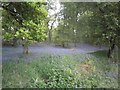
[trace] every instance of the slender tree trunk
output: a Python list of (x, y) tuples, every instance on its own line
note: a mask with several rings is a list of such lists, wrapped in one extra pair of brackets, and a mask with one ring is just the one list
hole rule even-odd
[(65, 43), (63, 41), (62, 43), (62, 47), (65, 47)]
[(23, 54), (28, 54), (29, 53), (28, 46), (28, 40), (27, 39), (23, 39), (22, 42), (23, 50)]
[(51, 43), (51, 30), (49, 30), (48, 33), (48, 43)]
[(110, 41), (110, 44), (108, 52), (108, 58), (113, 58), (113, 53), (115, 49), (116, 44), (115, 43), (115, 38), (111, 37), (109, 43)]
[(23, 54), (28, 54), (29, 52), (28, 46), (26, 45), (22, 45), (23, 47)]
[(108, 58), (113, 58), (113, 55), (112, 57), (113, 53), (113, 52), (115, 48), (115, 44), (113, 44), (109, 47), (108, 54)]

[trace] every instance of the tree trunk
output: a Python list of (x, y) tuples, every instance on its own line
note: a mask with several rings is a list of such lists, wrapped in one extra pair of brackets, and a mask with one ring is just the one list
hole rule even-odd
[(51, 30), (49, 30), (48, 33), (48, 42), (51, 43)]
[(22, 45), (23, 47), (23, 54), (28, 54), (29, 53), (28, 46), (26, 45)]
[(108, 54), (108, 58), (113, 58), (113, 55), (112, 57), (113, 53), (113, 52), (115, 48), (115, 44), (113, 44), (109, 47)]
[(65, 47), (64, 41), (62, 44), (62, 47)]
[(116, 37), (111, 37), (109, 41), (110, 44), (108, 52), (108, 58), (114, 58), (113, 52), (115, 51), (116, 41)]

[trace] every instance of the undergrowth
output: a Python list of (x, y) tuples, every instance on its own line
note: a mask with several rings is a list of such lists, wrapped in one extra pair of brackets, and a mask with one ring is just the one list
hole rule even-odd
[(114, 75), (117, 75), (117, 66), (112, 64), (106, 64), (108, 63), (106, 58), (102, 57), (96, 58), (97, 57), (93, 54), (78, 54), (76, 55), (51, 55), (43, 56), (34, 60), (27, 62), (26, 61), (26, 60), (19, 59), (21, 60), (8, 60), (4, 61), (2, 66), (3, 78), (3, 83), (2, 81), (3, 88), (118, 88), (118, 85), (117, 76)]

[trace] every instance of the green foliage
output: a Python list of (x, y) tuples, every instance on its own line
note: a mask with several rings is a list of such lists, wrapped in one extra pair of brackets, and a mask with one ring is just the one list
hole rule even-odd
[(12, 35), (11, 34), (6, 32), (4, 35), (3, 39), (6, 41), (8, 41), (12, 40)]
[[(64, 7), (62, 11), (61, 12), (63, 13), (63, 17), (64, 17), (60, 23), (62, 23), (64, 27), (67, 26), (68, 32), (65, 28), (65, 32), (66, 30), (67, 34), (58, 35), (59, 37), (68, 36), (68, 39), (72, 40), (72, 42), (79, 42), (84, 41), (82, 42), (87, 42), (95, 44), (109, 44), (109, 39), (110, 41), (111, 37), (118, 41), (115, 42), (116, 45), (119, 45), (119, 37), (120, 39), (119, 30), (119, 18), (120, 18), (118, 13), (119, 9), (119, 3), (117, 2), (112, 3), (107, 2), (101, 3), (103, 2), (97, 3), (99, 2), (93, 3), (79, 3), (71, 2), (67, 3), (65, 2), (60, 4), (64, 5), (62, 6)], [(76, 36), (74, 32), (74, 31), (75, 29), (76, 31)], [(58, 25), (61, 26), (61, 24)], [(61, 31), (63, 31), (62, 28)]]
[[(110, 41), (111, 37), (115, 39), (116, 41), (119, 37), (119, 33), (118, 35), (119, 29), (119, 24), (118, 26), (119, 21), (119, 17), (118, 12), (119, 3), (115, 2), (117, 3), (95, 3), (92, 5), (87, 6), (90, 8), (85, 8), (88, 10), (92, 12), (93, 14), (89, 17), (88, 21), (88, 25), (90, 26), (91, 29), (89, 30), (91, 31), (85, 30), (89, 32), (85, 34), (92, 35), (88, 38), (94, 39), (93, 42), (94, 42), (98, 41), (99, 38), (99, 44), (100, 43), (104, 42), (106, 44), (110, 44), (112, 43), (109, 43), (109, 39)], [(115, 44), (119, 45), (118, 43), (120, 42), (115, 42)]]
[[(39, 41), (44, 41), (46, 37), (45, 31), (47, 30), (47, 17), (48, 11), (47, 13), (46, 6), (41, 2), (36, 3), (34, 2), (15, 2), (17, 3), (9, 2), (11, 3), (7, 2), (9, 3), (3, 3), (1, 4), (3, 9), (2, 12), (3, 14), (2, 15), (3, 21), (2, 19), (3, 29), (3, 37), (4, 35), (3, 41), (5, 42), (10, 40), (11, 38), (12, 40), (11, 42), (15, 40), (20, 41), (18, 40), (23, 40), (21, 44), (23, 43), (28, 45), (33, 42), (36, 41), (41, 42)], [(8, 35), (9, 33), (9, 37), (8, 39)], [(7, 36), (6, 34), (7, 32)]]
[(52, 87), (57, 88), (64, 88), (68, 87), (66, 88), (74, 87), (75, 83), (74, 76), (70, 69), (68, 70), (67, 70), (53, 69), (52, 70), (51, 74), (49, 74), (48, 84), (47, 82), (48, 85), (46, 86), (52, 88)]
[(62, 25), (58, 27), (58, 30), (54, 31), (53, 34), (54, 35), (53, 38), (53, 42), (59, 44), (68, 43), (72, 42), (72, 37), (70, 37), (70, 33), (71, 33), (69, 28), (66, 27)]
[[(109, 68), (108, 65), (108, 63), (106, 59), (107, 58), (97, 58), (94, 56), (93, 55), (95, 54), (85, 55), (79, 54), (77, 55), (63, 55), (65, 56), (51, 55), (43, 56), (34, 60), (27, 62), (23, 60), (13, 60), (5, 61), (4, 60), (2, 70), (3, 68), (3, 87), (7, 87), (9, 88), (11, 87), (30, 88), (117, 88), (118, 86), (117, 78), (113, 77), (114, 76), (109, 75), (110, 72), (115, 73), (117, 72), (117, 67), (113, 64), (109, 64)], [(91, 67), (87, 69), (86, 69), (85, 65), (89, 65)], [(106, 60), (106, 62), (103, 62), (103, 59)]]

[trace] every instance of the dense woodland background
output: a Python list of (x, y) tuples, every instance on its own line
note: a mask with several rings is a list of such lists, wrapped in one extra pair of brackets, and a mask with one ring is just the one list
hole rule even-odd
[[(0, 2), (0, 7), (1, 5), (0, 11), (3, 13), (0, 19), (2, 22), (2, 31), (3, 59), (6, 58), (10, 60), (3, 60), (3, 70), (2, 68), (3, 76), (3, 87), (8, 88), (12, 87), (29, 88), (29, 87), (34, 88), (67, 88), (93, 88), (97, 87), (108, 88), (116, 88), (119, 86), (118, 81), (118, 66), (120, 51), (119, 53), (120, 41), (120, 2), (57, 2), (57, 3), (52, 0), (47, 0), (47, 2), (42, 1), (40, 2)], [(94, 47), (100, 47), (101, 51), (92, 52), (86, 53), (80, 53), (82, 48), (77, 47), (83, 45), (87, 45)], [(21, 51), (21, 45), (23, 49), (23, 54), (18, 53), (17, 51)], [(103, 45), (107, 48), (102, 51)], [(48, 53), (41, 53), (48, 50)], [(54, 53), (55, 54), (51, 53), (53, 48)], [(31, 50), (29, 53), (29, 46)], [(63, 52), (61, 55), (59, 51)], [(33, 47), (37, 44), (38, 46)], [(41, 51), (39, 54), (38, 51)], [(10, 59), (7, 57), (10, 56)]]
[[(50, 16), (47, 12), (51, 9), (55, 10), (57, 8), (56, 7), (53, 2), (48, 1), (47, 3), (45, 2), (42, 3), (38, 2), (37, 3), (31, 2), (18, 2), (20, 3), (15, 2), (11, 2), (1, 3), (2, 7), (2, 24), (3, 42), (3, 46), (6, 45), (13, 45), (13, 46), (21, 44), (25, 47), (27, 47), (32, 43), (36, 41), (38, 42), (45, 41), (49, 42), (50, 43), (54, 43), (60, 45), (64, 47), (69, 47), (69, 43), (74, 43), (74, 46), (76, 46), (76, 43), (81, 43), (85, 42), (98, 45), (106, 45), (110, 47), (109, 52), (110, 53), (112, 52), (115, 47), (115, 45), (118, 46), (120, 45), (120, 32), (119, 28), (120, 28), (119, 24), (120, 20), (119, 13), (119, 3), (117, 2), (111, 2), (101, 3), (93, 2), (89, 3), (79, 2), (72, 2), (68, 3), (62, 2), (60, 4), (61, 6), (59, 12), (56, 13)], [(54, 27), (54, 24), (57, 20), (57, 27)], [(107, 56), (110, 57), (110, 55)]]

